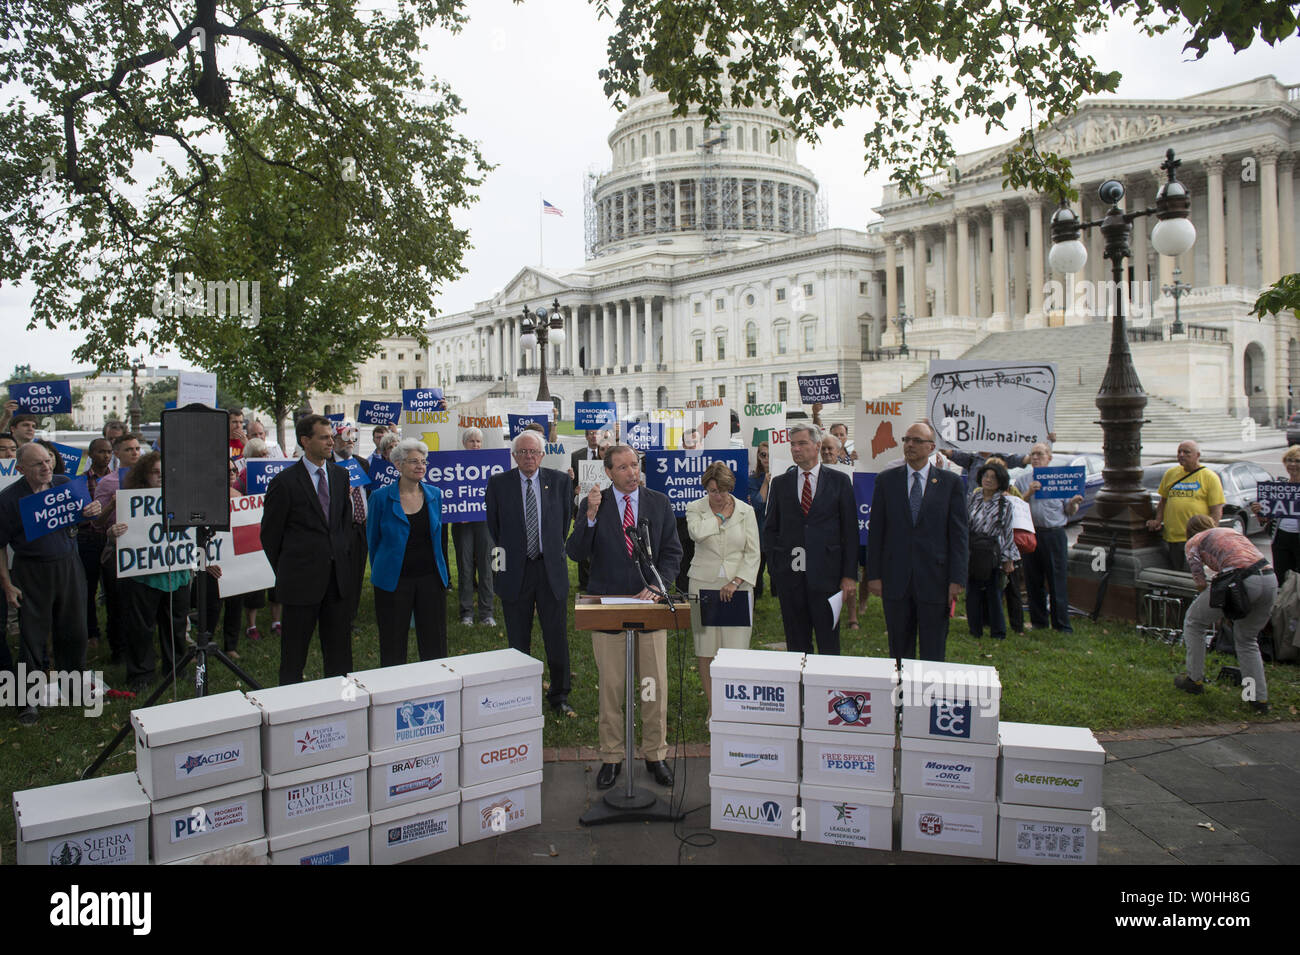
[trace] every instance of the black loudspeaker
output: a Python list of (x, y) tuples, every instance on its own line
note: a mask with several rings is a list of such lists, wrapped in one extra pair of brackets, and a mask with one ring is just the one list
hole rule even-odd
[(163, 475), (162, 500), (163, 512), (172, 528), (205, 527), (215, 530), (229, 530), (230, 501), (229, 466), (229, 420), (226, 412), (193, 402), (184, 408), (163, 411), (161, 418), (161, 444), (163, 451)]

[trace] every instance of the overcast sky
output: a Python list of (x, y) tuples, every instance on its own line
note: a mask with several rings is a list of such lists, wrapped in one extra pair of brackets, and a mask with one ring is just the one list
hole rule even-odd
[[(469, 23), (460, 35), (437, 34), (429, 37), (428, 73), (451, 84), (467, 110), (458, 125), (496, 166), (480, 190), (480, 200), (458, 218), (472, 232), (465, 276), (443, 288), (437, 302), (440, 312), (458, 312), (492, 295), (523, 266), (539, 264), (539, 209), (541, 196), (563, 210), (564, 217), (546, 216), (544, 223), (544, 264), (559, 272), (581, 265), (583, 258), (583, 180), (588, 171), (605, 172), (611, 164), (607, 138), (618, 116), (603, 94), (597, 72), (604, 64), (609, 21), (597, 22), (593, 8), (580, 0), (532, 0), (516, 6), (511, 0), (468, 0)], [(1179, 37), (1148, 39), (1129, 29), (1083, 42), (1103, 69), (1123, 72), (1120, 97), (1142, 99), (1175, 98), (1271, 73), (1286, 85), (1300, 83), (1300, 38), (1272, 48), (1258, 42), (1240, 55), (1219, 43), (1202, 62), (1185, 61)], [(861, 137), (866, 123), (849, 115), (843, 128), (828, 131), (816, 149), (801, 145), (799, 159), (818, 177), (832, 227), (862, 228), (874, 215), (888, 173), (863, 176)], [(13, 347), (0, 371), (22, 362), (47, 371), (77, 371), (70, 354), (81, 339), (70, 332), (27, 331), (30, 293), (20, 288), (0, 288), (0, 314)], [(971, 123), (953, 134), (959, 153), (988, 145), (982, 124)], [(150, 363), (180, 364), (174, 356), (146, 356)]]

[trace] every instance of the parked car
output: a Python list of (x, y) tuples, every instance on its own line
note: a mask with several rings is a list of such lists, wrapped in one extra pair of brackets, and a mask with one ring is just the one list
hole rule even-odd
[[(1256, 501), (1258, 482), (1276, 480), (1265, 468), (1254, 462), (1239, 461), (1235, 462), (1210, 462), (1203, 465), (1218, 474), (1223, 487), (1225, 502), (1220, 526), (1233, 528), (1249, 536), (1259, 533), (1264, 529), (1259, 520), (1250, 510), (1250, 504)], [(1143, 485), (1151, 495), (1153, 509), (1158, 506), (1160, 500), (1158, 490), (1165, 473), (1178, 462), (1165, 462), (1144, 467), (1142, 481)]]
[(1289, 416), (1286, 423), (1286, 433), (1288, 446), (1296, 444), (1300, 444), (1300, 411), (1296, 411)]

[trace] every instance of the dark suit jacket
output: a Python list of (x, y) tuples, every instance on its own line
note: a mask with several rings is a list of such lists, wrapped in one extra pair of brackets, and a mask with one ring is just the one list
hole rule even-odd
[(352, 532), (352, 506), (350, 501), (348, 472), (331, 461), (326, 463), (330, 496), (330, 517), (327, 524), (312, 480), (313, 474), (299, 461), (277, 474), (268, 485), (261, 524), (261, 541), (269, 562), (276, 573), (276, 596), (281, 603), (304, 605), (320, 603), (326, 595), (331, 565), (341, 594), (349, 598), (353, 586), (348, 574)]
[(905, 465), (886, 469), (877, 475), (874, 484), (867, 549), (867, 580), (881, 579), (884, 599), (902, 599), (910, 581), (919, 603), (947, 603), (950, 582), (966, 586), (968, 559), (968, 513), (961, 479), (953, 473), (931, 466), (918, 523), (913, 527), (908, 496), (909, 468)]
[(792, 569), (794, 547), (803, 547), (807, 579), (815, 583), (815, 589), (829, 594), (839, 590), (842, 578), (857, 578), (858, 529), (857, 512), (852, 483), (846, 476), (823, 466), (819, 473), (813, 502), (807, 517), (803, 514), (799, 501), (799, 470), (796, 466), (771, 480), (763, 530), (763, 548), (768, 558), (767, 565), (776, 589), (793, 586), (804, 578)]
[[(574, 473), (574, 482), (576, 486), (579, 476), (579, 461), (588, 460), (588, 448), (584, 443), (584, 446), (571, 454), (571, 468)], [(599, 460), (599, 456), (594, 460)]]
[[(615, 501), (615, 489), (611, 487), (604, 490), (594, 527), (587, 527), (586, 500), (580, 502), (574, 528), (566, 547), (569, 557), (576, 561), (591, 560), (588, 593), (608, 595), (635, 595), (645, 588), (634, 561), (627, 552), (621, 514)], [(638, 521), (649, 520), (654, 562), (666, 585), (671, 587), (678, 573), (683, 554), (676, 530), (676, 521), (669, 500), (665, 495), (641, 486), (640, 491)]]
[[(516, 600), (521, 589), (527, 546), (521, 477), (517, 467), (489, 478), (486, 491), (487, 527), (492, 540), (506, 552), (502, 570), (494, 571), (495, 592), (504, 600)], [(539, 468), (540, 497), (538, 504), (540, 511), (543, 561), (551, 592), (561, 600), (568, 594), (568, 567), (565, 555), (565, 543), (572, 514), (572, 485), (566, 473), (551, 468)]]

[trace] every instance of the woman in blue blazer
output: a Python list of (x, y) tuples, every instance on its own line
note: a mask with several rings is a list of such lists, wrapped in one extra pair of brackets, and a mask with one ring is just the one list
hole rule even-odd
[(404, 439), (390, 451), (389, 460), (399, 469), (399, 481), (374, 492), (370, 498), (367, 534), (379, 637), (381, 667), (406, 664), (409, 624), (413, 613), (421, 661), (447, 657), (446, 592), (449, 579), (440, 539), (441, 517), (441, 491), (424, 480), (428, 451), (427, 446), (416, 439)]

